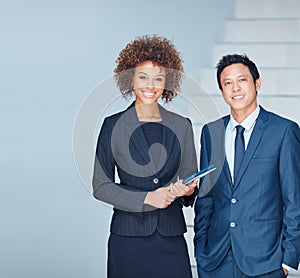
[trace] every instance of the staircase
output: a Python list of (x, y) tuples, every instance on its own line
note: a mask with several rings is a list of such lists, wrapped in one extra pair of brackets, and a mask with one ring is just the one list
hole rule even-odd
[[(213, 120), (221, 116), (229, 113), (229, 109), (217, 87), (216, 74), (215, 66), (223, 55), (237, 53), (245, 53), (256, 63), (262, 78), (262, 85), (258, 95), (258, 102), (266, 109), (293, 120), (300, 124), (300, 86), (298, 82), (300, 79), (300, 0), (236, 0), (235, 9), (235, 17), (226, 21), (224, 28), (224, 39), (213, 46), (213, 54), (211, 67), (202, 69), (200, 75), (200, 83), (202, 88), (194, 88), (193, 96), (189, 96), (189, 98), (198, 110), (192, 109), (188, 110), (195, 127), (195, 138), (199, 138), (200, 134), (200, 128), (205, 122)], [(193, 276), (197, 278), (195, 263), (193, 259), (193, 219), (194, 215), (189, 211), (186, 215), (188, 226), (187, 240), (189, 245), (190, 254), (193, 266)], [(291, 271), (289, 277), (300, 277), (300, 271)], [(196, 87), (196, 84), (182, 84), (188, 87), (186, 91), (191, 91), (191, 87)], [(213, 105), (217, 110), (210, 112)], [(199, 141), (195, 139), (197, 147)], [(202, 116), (199, 118), (199, 110)]]
[[(262, 79), (262, 86), (258, 95), (259, 103), (267, 109), (300, 123), (300, 87), (297, 81), (300, 76), (300, 0), (236, 0), (235, 14), (235, 18), (227, 21), (224, 27), (224, 40), (214, 45), (212, 63), (212, 67), (201, 70), (200, 82), (204, 89), (213, 97), (219, 97), (220, 94), (217, 85), (216, 79), (215, 66), (222, 56), (231, 53), (245, 53), (255, 62), (260, 72)], [(220, 110), (226, 114), (228, 111), (228, 107), (220, 104)], [(221, 102), (216, 101), (217, 105)]]

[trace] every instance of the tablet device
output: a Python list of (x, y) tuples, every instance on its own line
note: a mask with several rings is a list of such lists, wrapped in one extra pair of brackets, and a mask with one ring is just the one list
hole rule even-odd
[(212, 164), (196, 173), (192, 175), (184, 180), (183, 179), (183, 184), (187, 184), (194, 180), (194, 179), (201, 178), (215, 170), (216, 170), (216, 167)]

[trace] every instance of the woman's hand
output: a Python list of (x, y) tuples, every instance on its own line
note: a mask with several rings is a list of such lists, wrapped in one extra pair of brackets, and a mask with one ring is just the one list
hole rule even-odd
[(154, 191), (150, 192), (147, 193), (144, 203), (150, 205), (154, 207), (164, 209), (162, 208), (167, 208), (175, 199), (177, 197), (175, 193), (173, 192), (171, 192), (171, 186), (172, 188), (173, 184), (168, 185), (170, 186), (158, 188)]
[(182, 183), (182, 180), (179, 180), (171, 186), (170, 184), (170, 188), (171, 187), (170, 191), (175, 193), (176, 197), (187, 196), (189, 196), (193, 194), (198, 184), (198, 179), (196, 179), (186, 185)]
[(176, 183), (172, 183), (168, 186), (159, 188), (151, 192), (148, 192), (145, 199), (144, 203), (152, 206), (158, 208), (162, 209), (166, 208), (178, 197), (185, 196), (189, 196), (193, 194), (198, 183), (198, 179), (196, 179), (185, 186), (182, 182), (182, 180), (178, 180)]

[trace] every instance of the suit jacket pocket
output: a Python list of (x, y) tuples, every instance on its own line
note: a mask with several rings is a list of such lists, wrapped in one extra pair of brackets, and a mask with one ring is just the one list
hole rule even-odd
[(258, 163), (268, 163), (273, 162), (275, 161), (275, 157), (273, 156), (262, 156), (260, 157), (253, 157), (253, 162)]

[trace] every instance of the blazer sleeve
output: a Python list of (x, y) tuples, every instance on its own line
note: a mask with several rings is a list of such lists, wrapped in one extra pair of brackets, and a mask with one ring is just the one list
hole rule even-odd
[(296, 269), (297, 269), (300, 257), (300, 130), (296, 123), (293, 123), (287, 127), (280, 150), (280, 160), (279, 167), (282, 198), (284, 205), (283, 226), (283, 240), (282, 244), (283, 254), (283, 263)]
[(114, 206), (115, 208), (126, 211), (137, 212), (141, 212), (148, 208), (148, 210), (155, 209), (150, 206), (144, 206), (144, 202), (147, 192), (138, 192), (125, 189), (124, 185), (115, 183), (115, 169), (116, 163), (112, 152), (111, 143), (111, 136), (114, 125), (112, 119), (106, 118), (103, 123), (98, 139), (94, 164), (94, 171), (92, 181), (94, 198)]
[[(213, 208), (213, 197), (209, 193), (202, 197), (197, 197), (195, 204), (194, 232), (195, 232), (194, 240), (194, 244), (196, 249), (196, 256), (198, 251), (203, 251), (205, 247), (209, 225), (210, 220)], [(210, 138), (207, 125), (205, 125), (202, 130), (201, 137), (200, 165), (200, 169), (208, 166), (210, 159), (210, 148), (211, 144), (210, 142)], [(200, 179), (200, 188), (203, 183), (204, 179)], [(209, 177), (204, 182), (208, 182), (210, 181)]]
[[(185, 135), (185, 139), (183, 145), (183, 152), (181, 165), (180, 172), (180, 177), (184, 179), (197, 172), (198, 167), (197, 166), (197, 158), (194, 140), (193, 130), (191, 121), (187, 118), (187, 129)], [(182, 204), (183, 205), (187, 207), (193, 205), (195, 200), (195, 197), (197, 193), (198, 189), (196, 188), (193, 194), (190, 196), (181, 197), (180, 200)]]

